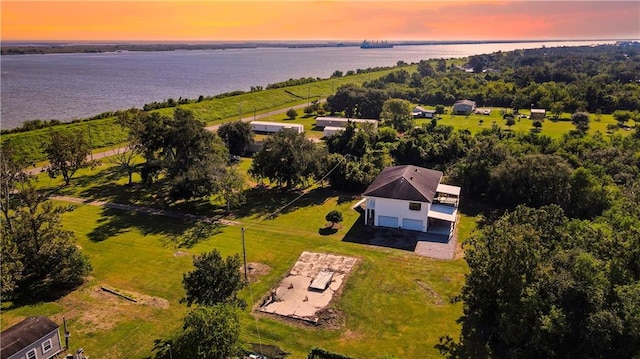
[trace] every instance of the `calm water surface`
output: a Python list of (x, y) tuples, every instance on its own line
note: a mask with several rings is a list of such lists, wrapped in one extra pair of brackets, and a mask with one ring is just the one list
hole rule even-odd
[(201, 95), (208, 96), (236, 90), (248, 90), (252, 86), (263, 86), (291, 78), (310, 77), (328, 77), (336, 70), (345, 71), (363, 68), (394, 65), (400, 60), (410, 63), (433, 58), (456, 58), (479, 54), (527, 48), (588, 45), (595, 42), (573, 42), (402, 46), (397, 46), (391, 49), (361, 49), (356, 47), (314, 48), (299, 49), (273, 48), (156, 52), (127, 52), (92, 54), (59, 54), (2, 56), (0, 60), (1, 76), (1, 128), (6, 129), (20, 126), (23, 121), (35, 119), (69, 121), (75, 118), (89, 117), (103, 112), (142, 106), (147, 103), (174, 98), (196, 98)]

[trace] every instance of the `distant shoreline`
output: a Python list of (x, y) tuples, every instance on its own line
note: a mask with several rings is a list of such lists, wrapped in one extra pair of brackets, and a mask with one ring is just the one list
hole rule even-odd
[[(359, 47), (362, 42), (348, 41), (257, 41), (235, 42), (168, 42), (164, 43), (144, 42), (124, 42), (120, 43), (102, 42), (69, 42), (25, 41), (6, 41), (0, 46), (2, 55), (49, 54), (72, 53), (98, 53), (128, 51), (151, 52), (155, 51), (198, 50), (215, 50), (238, 49), (269, 48), (312, 48), (335, 47)], [(530, 43), (543, 42), (547, 43), (579, 41), (637, 41), (626, 39), (580, 39), (544, 40), (489, 40), (425, 41), (391, 41), (387, 43), (397, 46), (451, 45), (518, 43)]]

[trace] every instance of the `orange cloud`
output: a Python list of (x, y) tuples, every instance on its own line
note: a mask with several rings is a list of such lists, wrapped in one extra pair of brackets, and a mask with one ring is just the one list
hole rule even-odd
[(352, 1), (348, 0), (320, 1), (245, 1), (2, 1), (2, 40), (121, 40), (173, 41), (276, 40), (361, 40), (365, 38), (385, 40), (519, 39), (562, 38), (640, 38), (640, 3), (633, 1), (545, 1)]

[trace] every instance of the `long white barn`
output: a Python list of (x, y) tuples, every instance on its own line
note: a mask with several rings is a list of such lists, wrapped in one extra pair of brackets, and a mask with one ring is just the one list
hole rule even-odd
[(275, 133), (281, 131), (285, 129), (292, 129), (299, 133), (304, 133), (304, 127), (302, 124), (292, 123), (273, 122), (259, 121), (251, 121), (250, 124), (253, 131), (257, 133)]
[(357, 124), (363, 124), (367, 123), (372, 125), (376, 129), (378, 125), (378, 121), (374, 119), (352, 119), (337, 117), (324, 117), (320, 116), (316, 118), (316, 127), (337, 127), (346, 128), (349, 122)]

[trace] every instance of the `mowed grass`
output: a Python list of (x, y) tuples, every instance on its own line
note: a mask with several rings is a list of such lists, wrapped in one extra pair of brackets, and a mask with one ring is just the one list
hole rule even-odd
[[(437, 122), (442, 125), (452, 126), (457, 130), (468, 130), (473, 134), (477, 133), (484, 129), (490, 129), (494, 123), (504, 130), (508, 130), (510, 128), (506, 124), (506, 120), (502, 118), (499, 108), (494, 108), (490, 115), (472, 114), (468, 116), (445, 114)], [(565, 113), (557, 121), (550, 118), (545, 119), (542, 123), (542, 127), (539, 133), (559, 140), (562, 136), (577, 128), (570, 121), (571, 114)], [(588, 134), (594, 134), (598, 132), (605, 134), (607, 133), (607, 125), (612, 124), (617, 124), (612, 115), (605, 114), (598, 116), (591, 114)], [(517, 118), (515, 123), (510, 129), (515, 132), (529, 132), (534, 129), (532, 120), (525, 118)], [(614, 133), (624, 135), (633, 132), (620, 129)], [(417, 124), (429, 123), (431, 119), (422, 119), (417, 121)], [(631, 120), (628, 124), (632, 129), (636, 124)], [(529, 115), (529, 112), (525, 110), (519, 113)]]
[[(296, 325), (263, 315), (255, 315), (246, 310), (242, 315), (242, 340), (278, 345), (294, 358), (304, 357), (312, 347), (318, 346), (361, 358), (393, 355), (399, 358), (437, 356), (437, 351), (433, 348), (442, 334), (457, 335), (459, 329), (455, 321), (461, 315), (461, 304), (449, 302), (460, 291), (467, 268), (464, 260), (440, 261), (418, 256), (406, 251), (358, 244), (349, 241), (357, 233), (362, 220), (359, 212), (351, 208), (358, 198), (326, 188), (312, 188), (302, 197), (273, 216), (267, 217), (303, 192), (259, 187), (248, 192), (248, 203), (234, 213), (241, 225), (225, 227), (218, 233), (190, 248), (176, 248), (174, 240), (194, 224), (180, 220), (82, 205), (64, 216), (64, 226), (78, 235), (78, 244), (89, 257), (94, 269), (88, 282), (77, 290), (54, 302), (15, 307), (8, 303), (3, 304), (2, 326), (10, 325), (29, 315), (49, 315), (59, 324), (66, 317), (72, 335), (71, 348), (83, 347), (87, 355), (103, 358), (142, 358), (151, 356), (155, 340), (168, 338), (178, 331), (187, 308), (179, 302), (184, 293), (181, 283), (183, 273), (192, 269), (191, 255), (218, 249), (225, 256), (242, 252), (241, 227), (245, 228), (247, 260), (268, 265), (272, 270), (240, 293), (251, 308), (284, 277), (303, 251), (327, 252), (357, 257), (359, 262), (344, 285), (344, 292), (330, 304), (344, 316), (345, 325), (338, 329), (322, 329), (304, 325)], [(104, 285), (123, 291), (160, 298), (167, 301), (168, 307), (136, 304), (104, 294), (98, 287)], [(322, 235), (326, 213), (334, 209), (342, 210), (345, 218), (336, 234)], [(461, 226), (471, 231), (475, 222), (473, 216), (463, 216)], [(82, 175), (101, 177), (98, 169)], [(117, 179), (118, 186), (125, 190), (124, 181)], [(246, 168), (249, 161), (243, 160), (239, 168)], [(71, 191), (81, 194), (87, 188)]]

